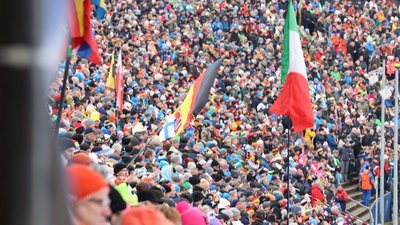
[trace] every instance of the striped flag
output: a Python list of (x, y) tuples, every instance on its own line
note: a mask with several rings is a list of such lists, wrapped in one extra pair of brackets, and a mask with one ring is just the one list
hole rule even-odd
[(68, 0), (67, 11), (68, 22), (71, 36), (72, 40), (72, 49), (79, 48), (77, 54), (82, 57), (87, 59), (92, 62), (98, 65), (101, 64), (101, 59), (98, 50), (97, 45), (92, 32), (91, 23), (91, 4), (90, 0)]
[(223, 62), (223, 57), (209, 66), (206, 71), (201, 74), (190, 88), (188, 94), (183, 102), (174, 113), (175, 119), (175, 129), (176, 135), (179, 135), (190, 123), (193, 114), (195, 115), (199, 113), (208, 101), (211, 88), (213, 86), (216, 75), (218, 70)]
[(166, 118), (166, 121), (164, 125), (159, 134), (160, 141), (163, 141), (168, 139), (172, 137), (175, 137), (175, 116), (173, 115), (171, 115)]
[(95, 7), (95, 12), (96, 18), (102, 20), (100, 19), (104, 19), (106, 13), (107, 13), (105, 1), (103, 0), (91, 0), (92, 3)]
[(118, 59), (115, 73), (116, 73), (115, 79), (116, 85), (116, 106), (120, 113), (121, 111), (122, 113), (123, 101), (123, 96), (124, 92), (123, 87), (124, 80), (123, 73), (122, 60), (121, 49), (118, 56)]
[(109, 73), (106, 83), (106, 88), (113, 89), (115, 89), (115, 80), (114, 75), (115, 77), (114, 71), (115, 73), (114, 66), (114, 52), (113, 50), (111, 61), (109, 72)]
[(314, 123), (313, 111), (310, 98), (309, 87), (306, 72), (306, 68), (298, 30), (298, 27), (295, 16), (292, 1), (289, 1), (284, 30), (283, 48), (282, 59), (282, 67), (281, 80), (283, 87), (279, 97), (276, 100), (270, 109), (270, 112), (276, 114), (289, 116), (293, 123), (293, 127), (295, 131), (301, 131), (307, 128), (313, 127)]

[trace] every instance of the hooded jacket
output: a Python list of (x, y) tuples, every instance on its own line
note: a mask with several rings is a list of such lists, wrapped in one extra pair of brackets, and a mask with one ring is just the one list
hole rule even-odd
[(316, 206), (317, 200), (323, 201), (325, 199), (325, 195), (322, 192), (318, 185), (314, 184), (312, 185), (311, 196), (311, 202), (314, 207)]

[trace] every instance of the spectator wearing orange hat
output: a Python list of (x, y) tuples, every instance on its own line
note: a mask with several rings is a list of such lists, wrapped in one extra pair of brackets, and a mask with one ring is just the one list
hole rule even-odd
[(153, 207), (151, 206), (139, 206), (130, 209), (122, 215), (121, 224), (122, 225), (153, 225), (157, 224), (168, 225), (174, 225), (171, 221), (166, 218), (164, 214)]
[(107, 218), (112, 214), (109, 205), (109, 187), (105, 179), (98, 173), (87, 166), (78, 164), (73, 164), (65, 168), (68, 181), (69, 191), (72, 197), (70, 204), (74, 224), (97, 225), (107, 225)]
[(71, 159), (71, 163), (74, 164), (79, 164), (89, 166), (93, 163), (93, 161), (88, 155), (88, 154), (82, 152), (80, 153), (74, 154)]

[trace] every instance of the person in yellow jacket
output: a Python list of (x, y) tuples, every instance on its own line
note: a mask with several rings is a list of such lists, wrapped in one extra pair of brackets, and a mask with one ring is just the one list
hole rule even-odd
[(313, 131), (315, 130), (311, 128), (307, 128), (305, 131), (304, 137), (310, 147), (313, 143), (312, 141), (313, 139), (316, 135), (315, 131)]
[(360, 183), (362, 191), (362, 201), (363, 205), (368, 206), (369, 206), (370, 202), (371, 194), (371, 190), (373, 189), (374, 183), (374, 178), (372, 174), (369, 169), (369, 165), (368, 167), (367, 165), (363, 173), (361, 173), (360, 178)]

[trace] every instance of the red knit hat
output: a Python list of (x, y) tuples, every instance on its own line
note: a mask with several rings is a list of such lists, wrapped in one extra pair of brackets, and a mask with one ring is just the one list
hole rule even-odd
[(69, 190), (73, 198), (71, 202), (76, 203), (86, 199), (91, 196), (104, 189), (104, 188), (108, 188), (108, 184), (101, 174), (95, 171), (89, 167), (81, 164), (73, 164), (65, 168), (68, 181)]
[(83, 122), (79, 120), (74, 123), (74, 128), (75, 130), (80, 127), (85, 125), (82, 123)]
[(168, 225), (173, 225), (173, 223), (164, 216), (164, 214), (154, 208), (150, 206), (139, 206), (131, 208), (122, 215), (121, 224), (122, 225), (153, 225), (157, 224)]

